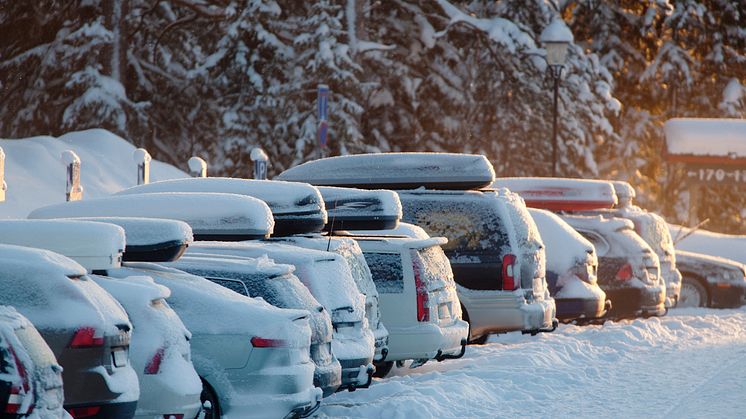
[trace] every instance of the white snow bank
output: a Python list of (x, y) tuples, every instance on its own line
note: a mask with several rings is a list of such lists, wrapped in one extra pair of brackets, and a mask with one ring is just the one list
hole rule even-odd
[(514, 177), (512, 178), (497, 178), (492, 184), (493, 189), (506, 188), (520, 195), (525, 201), (527, 206), (552, 210), (559, 209), (563, 210), (609, 208), (617, 204), (617, 198), (614, 188), (610, 182), (601, 180), (558, 178), (526, 177)]
[(61, 254), (74, 260), (89, 270), (106, 269), (120, 266), (122, 252), (125, 247), (125, 231), (120, 227), (115, 225), (73, 220), (0, 220), (0, 243), (5, 244), (44, 249)]
[(686, 118), (674, 118), (665, 122), (664, 129), (667, 152), (673, 154), (742, 158), (746, 157), (746, 119), (724, 119)]
[(487, 186), (494, 180), (494, 170), (490, 162), (482, 155), (441, 153), (373, 153), (332, 157), (307, 162), (287, 170), (279, 175), (278, 179), (294, 181), (308, 182), (315, 185), (340, 186), (365, 185), (372, 188), (378, 187), (397, 186), (408, 188), (431, 184), (468, 184), (472, 187)]
[[(5, 151), (6, 156), (5, 169), (5, 180), (8, 185), (7, 200), (0, 208), (0, 218), (25, 218), (30, 211), (36, 208), (65, 201), (66, 167), (60, 157), (64, 150), (72, 150), (81, 158), (81, 183), (85, 189), (84, 199), (106, 196), (114, 192), (136, 184), (137, 180), (137, 166), (131, 157), (136, 147), (123, 139), (103, 129), (92, 129), (78, 132), (71, 132), (60, 137), (42, 136), (23, 139), (0, 139), (0, 145)], [(151, 163), (151, 180), (161, 180), (189, 176), (173, 166), (154, 160)]]
[(449, 418), (480, 417), (740, 417), (746, 408), (740, 384), (746, 372), (743, 348), (746, 344), (746, 310), (672, 309), (666, 317), (620, 322), (608, 322), (603, 326), (582, 326), (562, 325), (553, 333), (530, 337), (515, 333), (493, 337), (487, 345), (470, 346), (462, 359), (427, 364), (415, 369), (395, 368), (390, 379), (376, 379), (367, 391), (338, 393), (324, 400), (318, 417), (378, 417), (382, 418), (437, 417)]
[(730, 259), (746, 264), (746, 236), (742, 235), (732, 235), (717, 233), (701, 229), (695, 231), (687, 237), (680, 239), (690, 232), (691, 229), (678, 225), (669, 224), (669, 230), (674, 241), (677, 250), (683, 250)]
[(204, 193), (153, 193), (155, 194), (111, 196), (105, 198), (89, 199), (52, 205), (34, 210), (28, 218), (63, 218), (107, 216), (116, 217), (138, 217), (180, 220), (189, 224), (194, 234), (247, 234), (261, 236), (267, 236), (272, 230), (274, 223), (269, 207), (262, 201), (251, 197), (232, 194)]
[(83, 217), (74, 219), (77, 220), (113, 224), (119, 226), (124, 229), (127, 246), (143, 246), (173, 241), (184, 243), (189, 243), (193, 241), (192, 231), (188, 224), (184, 222), (175, 220), (131, 217)]

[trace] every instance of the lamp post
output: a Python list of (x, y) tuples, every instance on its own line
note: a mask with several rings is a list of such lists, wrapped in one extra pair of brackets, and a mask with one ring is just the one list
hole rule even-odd
[(568, 46), (573, 42), (573, 36), (570, 30), (566, 25), (563, 20), (557, 18), (543, 30), (540, 36), (540, 41), (544, 44), (546, 51), (546, 59), (548, 66), (548, 71), (553, 80), (554, 87), (553, 98), (553, 131), (552, 154), (552, 176), (557, 177), (558, 153), (558, 93), (559, 83), (566, 59)]

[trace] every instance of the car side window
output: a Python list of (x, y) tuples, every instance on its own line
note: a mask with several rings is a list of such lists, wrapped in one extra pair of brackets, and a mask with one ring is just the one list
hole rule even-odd
[(221, 278), (208, 278), (207, 279), (214, 283), (222, 286), (240, 294), (246, 296), (250, 296), (248, 291), (244, 283), (238, 280), (229, 279)]
[(364, 256), (371, 272), (378, 293), (403, 293), (404, 289), (403, 268), (400, 254), (396, 253), (379, 253), (365, 252)]
[(606, 255), (610, 249), (610, 246), (606, 240), (601, 236), (596, 233), (590, 231), (578, 230), (579, 233), (591, 242), (594, 246), (598, 257), (602, 257)]

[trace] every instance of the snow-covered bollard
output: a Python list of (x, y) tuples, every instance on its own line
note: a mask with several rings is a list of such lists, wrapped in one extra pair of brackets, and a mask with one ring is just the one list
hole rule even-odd
[(201, 158), (196, 156), (192, 156), (188, 161), (189, 172), (192, 177), (207, 177), (207, 163)]
[(150, 176), (150, 163), (152, 159), (148, 151), (143, 148), (139, 148), (134, 151), (133, 156), (134, 161), (137, 165), (137, 185), (148, 184)]
[(250, 158), (253, 163), (253, 175), (254, 179), (263, 180), (267, 180), (267, 169), (269, 157), (267, 155), (261, 148), (256, 147), (251, 150)]
[(3, 150), (0, 146), (0, 202), (4, 202), (7, 188), (7, 185), (4, 180), (5, 176), (4, 173), (4, 169), (5, 155)]
[(61, 153), (61, 159), (66, 168), (66, 201), (74, 201), (81, 200), (83, 195), (83, 188), (80, 182), (81, 161), (77, 154), (71, 150), (66, 150)]

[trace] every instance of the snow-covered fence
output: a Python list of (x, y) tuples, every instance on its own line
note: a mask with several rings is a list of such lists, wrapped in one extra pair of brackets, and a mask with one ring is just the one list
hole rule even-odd
[(199, 157), (193, 156), (188, 161), (189, 172), (192, 177), (207, 177), (207, 163), (203, 159)]
[(137, 148), (133, 154), (133, 158), (137, 165), (137, 185), (148, 184), (150, 176), (150, 163), (152, 159), (148, 151), (143, 148)]
[(267, 169), (269, 158), (265, 152), (260, 148), (253, 148), (251, 152), (250, 157), (253, 163), (253, 175), (254, 179), (263, 180), (267, 180)]
[(4, 174), (5, 156), (3, 149), (0, 146), (0, 202), (3, 202), (5, 199), (5, 193), (7, 189), (7, 186), (4, 180), (5, 176)]
[(66, 150), (61, 153), (61, 159), (66, 168), (66, 201), (74, 201), (81, 200), (83, 195), (83, 188), (80, 182), (81, 161), (77, 154), (71, 150)]

